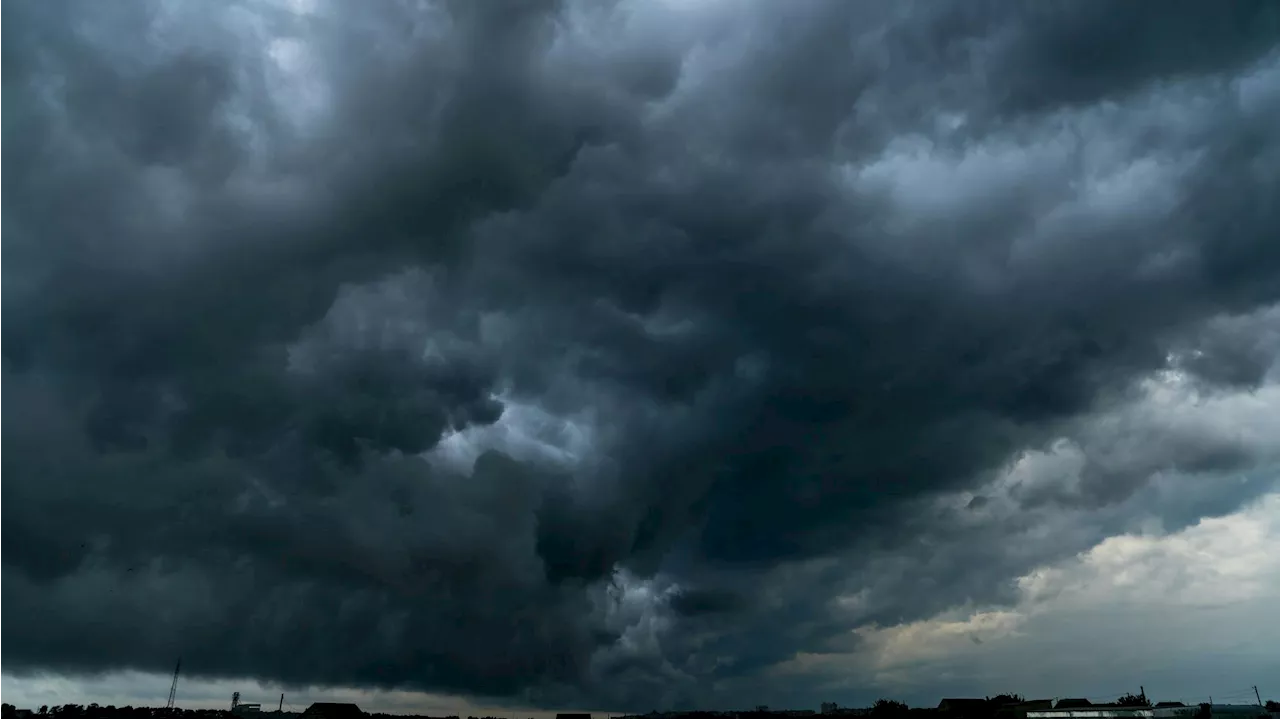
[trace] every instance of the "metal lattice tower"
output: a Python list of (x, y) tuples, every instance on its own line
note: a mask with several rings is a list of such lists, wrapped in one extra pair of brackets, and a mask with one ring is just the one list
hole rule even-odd
[(179, 659), (176, 665), (170, 690), (167, 701), (166, 708), (170, 710), (174, 708), (176, 696), (176, 690), (178, 682), (181, 664), (181, 660)]

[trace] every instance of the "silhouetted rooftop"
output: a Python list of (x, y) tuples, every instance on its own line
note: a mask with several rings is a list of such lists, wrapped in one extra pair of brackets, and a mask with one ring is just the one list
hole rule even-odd
[(305, 711), (302, 716), (308, 719), (346, 719), (364, 716), (364, 712), (354, 703), (317, 702), (310, 705)]
[(982, 698), (943, 698), (936, 709), (943, 711), (970, 710), (981, 709), (985, 709), (987, 705), (987, 700)]

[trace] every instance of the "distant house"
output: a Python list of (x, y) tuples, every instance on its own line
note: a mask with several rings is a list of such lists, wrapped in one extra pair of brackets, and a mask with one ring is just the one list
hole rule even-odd
[(1226, 717), (1230, 719), (1244, 719), (1248, 717), (1269, 717), (1274, 716), (1263, 707), (1253, 704), (1203, 704), (1199, 707), (1203, 715), (1210, 717)]
[(936, 709), (940, 712), (962, 715), (969, 714), (985, 713), (987, 710), (987, 700), (980, 698), (943, 698)]
[(302, 714), (302, 719), (361, 719), (366, 715), (355, 703), (348, 703), (316, 702), (310, 705)]
[(1049, 710), (1053, 708), (1053, 700), (1047, 699), (1040, 700), (1030, 700), (1015, 704), (1007, 704), (999, 708), (995, 715), (1000, 719), (1026, 719), (1028, 711), (1038, 711)]
[[(1198, 715), (1203, 719), (1211, 719), (1211, 714), (1191, 706), (1122, 706), (1114, 704), (1093, 704), (1086, 706), (1063, 707), (1061, 701), (1054, 709), (1028, 711), (1026, 719), (1196, 719)], [(1254, 707), (1255, 714), (1258, 707)], [(1243, 715), (1238, 719), (1245, 719)]]

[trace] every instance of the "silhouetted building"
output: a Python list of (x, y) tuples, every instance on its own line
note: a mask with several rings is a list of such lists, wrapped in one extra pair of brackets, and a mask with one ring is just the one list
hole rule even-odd
[(1066, 698), (1058, 700), (1053, 708), (1058, 709), (1073, 709), (1088, 708), (1093, 706), (1089, 700), (1084, 698)]
[(302, 719), (361, 719), (366, 715), (356, 704), (348, 703), (317, 702), (310, 705), (302, 714)]
[(1053, 700), (1048, 699), (1026, 701), (1014, 704), (1008, 704), (1001, 706), (997, 711), (995, 716), (999, 719), (1026, 719), (1028, 711), (1038, 711), (1049, 710), (1053, 708)]
[(1270, 715), (1265, 708), (1254, 704), (1202, 704), (1201, 709), (1207, 711), (1209, 717), (1227, 717), (1233, 719), (1243, 719), (1247, 717), (1269, 717)]
[(1027, 715), (1028, 719), (1195, 719), (1199, 710), (1194, 707), (1178, 706), (1154, 707), (1132, 706), (1123, 706), (1116, 704), (1092, 704), (1084, 707), (1066, 708), (1056, 707), (1050, 710), (1030, 710)]
[(987, 703), (986, 699), (978, 698), (944, 698), (940, 702), (937, 708), (938, 711), (952, 714), (963, 715), (985, 713), (987, 710)]

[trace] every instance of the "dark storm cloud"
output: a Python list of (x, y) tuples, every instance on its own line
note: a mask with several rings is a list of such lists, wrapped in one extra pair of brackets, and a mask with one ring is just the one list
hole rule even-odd
[[(1276, 24), (1269, 5), (1151, 11), (1102, 5), (778, 3), (739, 7), (536, 3), (323, 4), (310, 16), (263, 3), (218, 10), (69, 3), (6, 5), (4, 428), (6, 670), (164, 669), (179, 654), (194, 673), (493, 694), (546, 705), (596, 700), (626, 707), (796, 696), (799, 689), (743, 683), (798, 651), (847, 651), (851, 626), (916, 619), (958, 604), (1008, 601), (1018, 573), (1125, 528), (1152, 477), (1166, 471), (1213, 476), (1264, 462), (1260, 446), (1213, 435), (1188, 443), (1138, 416), (1127, 426), (1150, 441), (1109, 443), (1087, 423), (1134, 400), (1134, 382), (1172, 364), (1212, 387), (1259, 384), (1275, 361), (1275, 344), (1249, 328), (1273, 328), (1280, 283), (1276, 236)], [(1082, 457), (1073, 486), (1034, 483), (939, 509), (1060, 436), (1076, 436)], [(1019, 542), (1049, 506), (1094, 512), (1054, 541)], [(1184, 514), (1229, 509), (1208, 501), (1167, 507)], [(520, 449), (524, 436), (552, 438), (541, 454)], [(474, 468), (454, 455), (469, 440), (478, 444)]]
[(1011, 106), (1034, 111), (1058, 103), (1089, 103), (1109, 98), (1149, 83), (1152, 77), (1177, 78), (1228, 70), (1272, 50), (1280, 24), (1280, 17), (1274, 5), (1263, 1), (1248, 1), (1217, 8), (1186, 0), (1180, 0), (1167, 6), (1167, 11), (1156, 15), (1138, 6), (1116, 7), (1094, 0), (1078, 3), (1050, 3), (1026, 7), (1023, 14), (1032, 31), (1020, 36), (1018, 49), (1024, 60), (1005, 100)]

